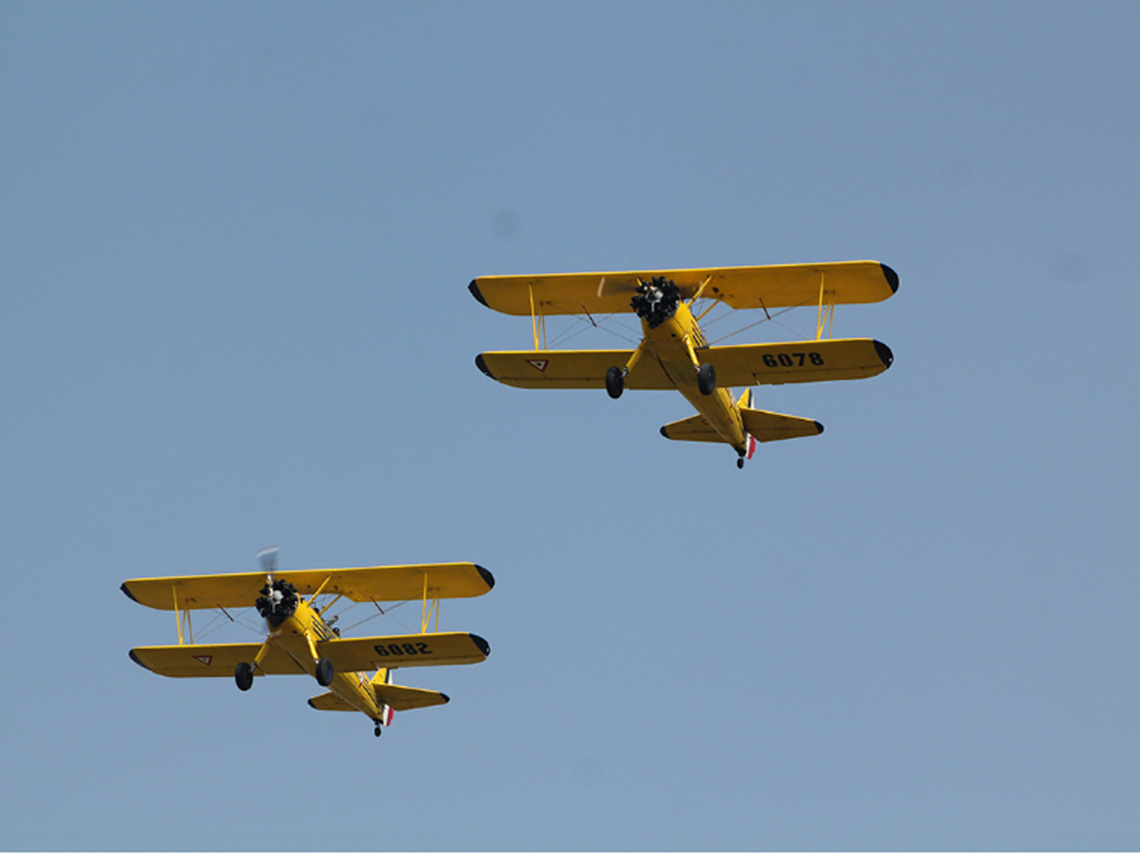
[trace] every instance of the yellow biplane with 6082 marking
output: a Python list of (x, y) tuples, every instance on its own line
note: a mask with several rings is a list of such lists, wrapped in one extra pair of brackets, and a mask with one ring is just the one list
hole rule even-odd
[[(531, 315), (534, 351), (482, 352), (475, 361), (487, 376), (505, 384), (526, 388), (604, 388), (615, 399), (626, 389), (676, 389), (699, 411), (697, 415), (665, 425), (660, 432), (669, 439), (726, 442), (737, 452), (740, 468), (759, 442), (821, 434), (823, 426), (811, 419), (752, 409), (750, 387), (738, 399), (729, 392), (730, 387), (864, 378), (886, 371), (894, 358), (888, 346), (874, 339), (830, 339), (835, 304), (880, 302), (898, 291), (898, 275), (889, 267), (873, 260), (844, 262), (672, 270), (477, 277), (468, 288), (483, 305), (511, 315)], [(764, 310), (808, 306), (817, 308), (815, 341), (710, 346), (698, 322), (720, 304), (733, 309)], [(643, 340), (633, 350), (564, 350), (540, 348), (549, 315), (580, 315), (596, 327), (595, 315), (634, 312), (641, 319)], [(697, 314), (693, 305), (703, 298), (711, 303)]]
[[(462, 563), (277, 571), (275, 549), (261, 551), (262, 572), (134, 579), (121, 584), (124, 594), (145, 606), (175, 611), (179, 644), (132, 648), (130, 658), (151, 671), (171, 677), (233, 677), (242, 692), (251, 688), (255, 676), (277, 674), (310, 674), (328, 691), (308, 700), (318, 710), (360, 711), (374, 721), (376, 737), (392, 720), (394, 711), (444, 704), (450, 699), (443, 693), (391, 684), (392, 671), (399, 667), (477, 663), (489, 656), (489, 644), (479, 636), (464, 632), (438, 633), (440, 599), (478, 596), (489, 592), (495, 583), (490, 571), (471, 563)], [(335, 617), (326, 620), (324, 615), (342, 597), (356, 603), (371, 602), (381, 614), (380, 602), (422, 600), (421, 633), (347, 639), (340, 636)], [(254, 605), (270, 630), (263, 643), (194, 644), (190, 615), (195, 609), (216, 609), (233, 621), (227, 610)], [(323, 594), (335, 597), (319, 607), (315, 600)], [(435, 632), (427, 632), (433, 615)]]

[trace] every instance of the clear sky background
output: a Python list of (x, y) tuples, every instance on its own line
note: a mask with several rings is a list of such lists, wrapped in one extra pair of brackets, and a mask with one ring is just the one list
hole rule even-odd
[[(1137, 527), (1137, 226), (1140, 221), (1139, 5), (1128, 3), (291, 3), (4, 3), (0, 8), (0, 541), (6, 602), (0, 817), (4, 847), (66, 849), (499, 849), (1140, 848), (1140, 585), (1132, 546)], [(728, 448), (665, 441), (657, 428), (692, 412), (677, 394), (520, 391), (488, 381), (472, 364), (479, 350), (529, 347), (530, 322), (484, 309), (465, 290), (474, 275), (868, 259), (892, 265), (902, 286), (887, 303), (837, 309), (835, 336), (876, 337), (893, 347), (895, 366), (869, 381), (760, 388), (755, 405), (821, 420), (823, 436), (763, 446), (742, 473)], [(117, 588), (128, 577), (255, 570), (257, 549), (278, 543), (285, 568), (476, 560), (499, 582), (486, 598), (443, 605), (441, 627), (486, 636), (493, 653), (481, 666), (401, 670), (401, 682), (448, 692), (449, 706), (401, 714), (379, 742), (365, 717), (310, 710), (315, 682), (278, 677), (241, 695), (230, 680), (165, 680), (130, 663), (129, 647), (175, 641), (173, 617), (132, 604)], [(812, 312), (758, 327), (735, 341), (812, 336)], [(418, 625), (416, 604), (353, 633), (399, 632)]]

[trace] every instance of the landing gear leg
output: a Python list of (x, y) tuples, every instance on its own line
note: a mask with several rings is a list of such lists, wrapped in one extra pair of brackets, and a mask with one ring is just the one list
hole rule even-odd
[(639, 361), (644, 351), (640, 344), (633, 353), (625, 366), (621, 368), (614, 366), (607, 369), (605, 380), (607, 392), (611, 398), (616, 399), (621, 396), (624, 389), (624, 381)]

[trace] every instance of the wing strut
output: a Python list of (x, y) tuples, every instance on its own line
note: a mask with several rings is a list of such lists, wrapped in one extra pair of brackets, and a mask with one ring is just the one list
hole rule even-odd
[(177, 587), (172, 585), (173, 602), (179, 645), (184, 645), (184, 624), (185, 626), (185, 632), (189, 637), (189, 644), (194, 645), (191, 621), (191, 609), (187, 608), (180, 611), (178, 602)]
[(817, 314), (817, 327), (816, 340), (821, 340), (824, 326), (828, 326), (828, 339), (832, 337), (832, 327), (835, 303), (834, 302), (834, 293), (825, 310), (824, 304), (825, 288), (824, 290), (825, 278), (825, 272), (820, 270), (820, 287), (819, 306)]
[[(538, 352), (539, 348), (540, 332), (544, 349), (546, 345), (546, 337), (545, 316), (540, 313), (536, 313), (534, 296), (533, 291), (533, 283), (528, 283), (528, 290), (530, 301), (532, 324), (532, 330), (534, 342), (534, 349)], [(541, 300), (539, 306), (541, 309)]]
[(429, 608), (428, 603), (428, 595), (429, 591), (428, 582), (428, 575), (425, 571), (424, 576), (424, 583), (423, 604), (421, 618), (421, 634), (426, 634), (428, 630), (428, 625), (434, 612), (435, 622), (435, 631), (438, 632), (440, 605), (440, 598), (437, 594), (433, 599)]

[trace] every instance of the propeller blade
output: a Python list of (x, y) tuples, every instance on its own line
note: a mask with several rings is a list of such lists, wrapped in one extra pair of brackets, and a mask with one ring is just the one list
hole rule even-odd
[(265, 548), (258, 552), (257, 556), (263, 571), (271, 578), (277, 567), (279, 547), (273, 547)]

